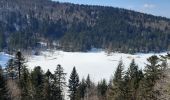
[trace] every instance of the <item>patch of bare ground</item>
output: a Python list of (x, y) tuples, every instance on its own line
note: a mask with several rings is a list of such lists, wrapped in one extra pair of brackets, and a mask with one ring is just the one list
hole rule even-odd
[(7, 83), (9, 89), (9, 93), (11, 98), (11, 100), (20, 100), (21, 98), (20, 94), (21, 94), (20, 90), (17, 84), (17, 81), (15, 80), (9, 79), (8, 78)]
[(170, 68), (168, 69), (164, 72), (164, 77), (161, 78), (156, 84), (154, 90), (155, 88), (155, 93), (157, 94), (154, 94), (158, 96), (155, 98), (159, 98), (156, 100), (170, 100)]

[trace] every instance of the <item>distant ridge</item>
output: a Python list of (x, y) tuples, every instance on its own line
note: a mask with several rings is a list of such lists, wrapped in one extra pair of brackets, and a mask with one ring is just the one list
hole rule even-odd
[[(159, 17), (147, 14), (145, 14), (129, 10), (118, 8), (99, 6), (81, 5), (68, 3), (64, 3), (54, 2), (50, 0), (1, 0), (0, 3), (0, 50), (8, 49), (6, 50), (23, 49), (34, 49), (39, 48), (37, 45), (38, 42), (46, 42), (49, 48), (57, 47), (63, 49), (67, 51), (87, 51), (92, 48), (100, 48), (105, 49), (109, 51), (134, 52), (148, 52), (152, 51), (157, 52), (165, 51), (169, 50), (170, 46), (170, 19), (163, 17)], [(53, 45), (54, 43), (58, 45)]]

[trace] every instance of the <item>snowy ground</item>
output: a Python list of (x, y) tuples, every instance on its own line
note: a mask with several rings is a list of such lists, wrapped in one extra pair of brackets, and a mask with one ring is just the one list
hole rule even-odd
[[(121, 53), (113, 53), (109, 55), (107, 54), (103, 51), (89, 52), (85, 53), (81, 52), (71, 52), (55, 51), (51, 52), (47, 51), (45, 52), (41, 52), (43, 53), (39, 56), (35, 56), (35, 55), (28, 57), (27, 56), (28, 61), (27, 66), (28, 64), (28, 68), (32, 69), (36, 66), (41, 66), (44, 71), (47, 71), (49, 68), (52, 73), (56, 68), (57, 64), (61, 64), (67, 74), (67, 79), (69, 77), (73, 67), (75, 66), (77, 70), (80, 77), (80, 78), (85, 77), (89, 74), (93, 80), (97, 82), (98, 81), (104, 78), (108, 80), (110, 79), (114, 72), (117, 66), (120, 59), (122, 59), (126, 70), (133, 58), (142, 70), (143, 67), (144, 69), (145, 63), (147, 63), (146, 59), (152, 55), (154, 55), (153, 53), (143, 54), (139, 54), (139, 53), (134, 55)], [(10, 57), (10, 56), (6, 54), (0, 53), (0, 63), (3, 67), (4, 66), (6, 62)], [(166, 55), (166, 53), (160, 53), (158, 54), (154, 54), (157, 55)]]
[[(145, 54), (137, 54), (133, 55), (121, 53), (113, 53), (109, 55), (104, 52), (105, 51), (91, 52), (86, 53), (78, 52), (70, 52), (56, 51), (54, 52), (43, 52), (41, 56), (32, 56), (28, 58), (28, 66), (32, 69), (36, 66), (41, 66), (43, 69), (45, 71), (49, 69), (53, 72), (56, 68), (57, 65), (60, 64), (64, 67), (65, 71), (67, 74), (67, 78), (68, 78), (71, 72), (73, 67), (75, 66), (80, 76), (80, 78), (85, 77), (86, 77), (89, 73), (93, 80), (98, 81), (104, 78), (105, 78), (108, 80), (110, 79), (114, 72), (117, 67), (119, 60), (122, 59), (126, 70), (133, 58), (142, 70), (144, 67), (147, 62), (146, 59), (152, 55), (154, 55), (153, 53)], [(164, 55), (167, 53), (161, 53), (159, 54), (155, 54), (158, 55)]]

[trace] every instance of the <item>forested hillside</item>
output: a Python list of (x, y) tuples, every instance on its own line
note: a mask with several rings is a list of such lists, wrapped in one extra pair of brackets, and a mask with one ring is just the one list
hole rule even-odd
[(170, 42), (170, 19), (159, 17), (154, 16), (132, 11), (118, 8), (98, 6), (94, 6), (80, 5), (65, 3), (54, 2), (50, 0), (0, 0), (0, 46), (1, 50), (6, 49), (10, 50), (23, 49), (35, 49), (38, 42), (47, 42), (49, 47), (53, 47), (55, 41), (56, 46), (65, 50), (70, 51), (86, 51), (92, 48), (102, 48), (110, 51), (133, 52), (148, 52), (153, 51), (158, 52), (167, 50), (170, 46), (168, 43)]

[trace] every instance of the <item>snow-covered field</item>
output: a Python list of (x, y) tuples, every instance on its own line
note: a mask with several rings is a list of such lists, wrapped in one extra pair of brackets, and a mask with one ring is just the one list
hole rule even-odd
[[(108, 81), (114, 73), (114, 72), (117, 67), (118, 63), (122, 58), (126, 70), (132, 59), (135, 59), (136, 63), (138, 64), (140, 68), (144, 68), (145, 64), (146, 63), (147, 63), (146, 59), (152, 55), (154, 55), (153, 53), (145, 54), (135, 54), (135, 55), (120, 53), (113, 53), (109, 55), (103, 51), (93, 52), (89, 52), (85, 53), (81, 52), (70, 52), (56, 51), (54, 52), (43, 52), (42, 55), (38, 56), (32, 56), (28, 58), (28, 66), (32, 69), (36, 66), (41, 66), (43, 69), (45, 71), (49, 69), (53, 72), (56, 68), (57, 65), (60, 64), (64, 67), (65, 71), (67, 74), (67, 78), (68, 78), (71, 72), (73, 67), (75, 66), (77, 70), (80, 77), (80, 78), (85, 77), (86, 77), (89, 73), (93, 80), (98, 81), (104, 78), (106, 78)], [(158, 55), (164, 55), (167, 53), (161, 53), (159, 54), (155, 54)]]
[[(151, 56), (154, 55), (153, 53), (144, 54), (140, 54), (140, 53), (134, 55), (121, 53), (112, 53), (108, 55), (108, 54), (103, 51), (89, 52), (71, 52), (55, 51), (51, 52), (47, 51), (44, 52), (42, 52), (41, 55), (37, 56), (33, 55), (29, 57), (27, 57), (28, 63), (27, 62), (28, 68), (32, 69), (36, 66), (41, 66), (44, 71), (47, 71), (49, 68), (52, 73), (55, 70), (57, 65), (60, 64), (64, 69), (67, 74), (67, 79), (69, 77), (73, 67), (75, 66), (80, 77), (80, 78), (85, 77), (89, 74), (93, 80), (97, 82), (98, 81), (104, 78), (108, 80), (109, 80), (114, 73), (114, 72), (117, 67), (119, 60), (122, 59), (126, 70), (133, 58), (142, 70), (144, 67), (147, 62), (146, 59)], [(9, 58), (11, 56), (4, 54), (0, 54), (0, 63), (3, 67)], [(160, 54), (154, 54), (156, 55), (166, 55), (166, 53), (158, 53)]]

